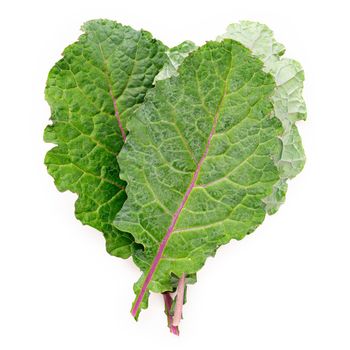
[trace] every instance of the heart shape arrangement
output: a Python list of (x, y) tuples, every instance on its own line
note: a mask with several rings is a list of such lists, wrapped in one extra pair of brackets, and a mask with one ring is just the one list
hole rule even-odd
[(233, 239), (240, 240), (262, 223), (266, 215), (275, 213), (284, 201), (287, 189), (287, 182), (302, 170), (306, 159), (295, 122), (306, 118), (306, 109), (302, 94), (304, 75), (300, 63), (284, 57), (284, 46), (277, 42), (269, 28), (259, 23), (244, 21), (228, 26), (226, 33), (200, 47), (188, 41), (170, 49), (145, 30), (138, 31), (110, 20), (93, 20), (84, 24), (79, 39), (64, 50), (63, 57), (50, 71), (46, 87), (46, 98), (51, 108), (51, 124), (44, 130), (45, 141), (57, 145), (46, 154), (45, 163), (58, 189), (76, 193), (75, 214), (80, 221), (102, 232), (106, 240), (107, 251), (112, 255), (124, 258), (131, 257), (143, 273), (134, 286), (136, 296), (131, 312), (136, 319), (141, 310), (147, 307), (149, 292), (163, 293), (169, 329), (173, 334), (179, 334), (178, 326), (182, 316), (182, 307), (186, 297), (186, 286), (196, 282), (196, 274), (209, 256), (214, 256), (217, 248)]

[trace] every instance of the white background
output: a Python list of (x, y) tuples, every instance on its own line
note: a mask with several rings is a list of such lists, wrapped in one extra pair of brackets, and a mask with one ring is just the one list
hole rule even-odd
[[(349, 10), (346, 6), (348, 1), (269, 1), (265, 0), (165, 1), (106, 0), (90, 1), (13, 1), (0, 2), (0, 62), (1, 167), (0, 274), (0, 349), (5, 350), (32, 350), (188, 349), (287, 350), (350, 350), (350, 271), (349, 187), (350, 137)], [(76, 40), (83, 21), (100, 17), (114, 19), (137, 29), (144, 28), (171, 47), (189, 38), (199, 45), (223, 33), (227, 24), (244, 19), (257, 20), (267, 24), (274, 30), (276, 38), (287, 47), (286, 56), (300, 60), (306, 72), (305, 97), (308, 109), (308, 121), (299, 125), (308, 160), (304, 170), (290, 185), (286, 203), (275, 216), (269, 217), (255, 233), (241, 241), (220, 248), (215, 259), (210, 258), (198, 275), (198, 283), (190, 287), (179, 338), (168, 333), (161, 296), (151, 296), (149, 309), (135, 322), (129, 312), (133, 297), (132, 285), (140, 274), (132, 262), (111, 257), (105, 252), (103, 236), (92, 228), (83, 226), (73, 217), (75, 195), (57, 191), (43, 164), (44, 155), (50, 147), (42, 141), (43, 130), (49, 119), (49, 108), (44, 99), (44, 87), (48, 71), (59, 58), (64, 47)]]

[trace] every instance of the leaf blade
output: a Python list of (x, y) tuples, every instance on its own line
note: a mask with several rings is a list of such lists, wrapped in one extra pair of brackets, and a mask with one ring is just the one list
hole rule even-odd
[(125, 125), (127, 120), (142, 101), (148, 89), (152, 87), (154, 78), (166, 61), (165, 46), (145, 31), (138, 31), (113, 21), (105, 20), (96, 20), (85, 23), (82, 28), (84, 32), (76, 42), (65, 49), (63, 57), (50, 71), (45, 92), (47, 100), (51, 108), (51, 124), (44, 131), (44, 141), (56, 144), (46, 155), (45, 163), (59, 191), (70, 191), (78, 194), (75, 209), (76, 216), (83, 224), (87, 224), (103, 232), (106, 239), (106, 246), (109, 253), (125, 258), (131, 255), (135, 245), (132, 235), (115, 228), (111, 223), (127, 197), (124, 190), (125, 183), (119, 178), (119, 168), (116, 158), (124, 142), (126, 135)]
[[(282, 130), (279, 120), (272, 116), (272, 105), (270, 99), (274, 86), (272, 77), (262, 71), (262, 63), (240, 44), (231, 40), (226, 40), (222, 43), (210, 42), (190, 55), (180, 67), (179, 76), (158, 82), (154, 90), (149, 93), (144, 104), (135, 117), (128, 124), (129, 133), (128, 140), (118, 158), (122, 168), (121, 177), (127, 181), (128, 199), (114, 221), (118, 228), (132, 233), (136, 241), (146, 247), (140, 257), (142, 270), (147, 271), (135, 286), (137, 296), (132, 312), (137, 318), (140, 307), (146, 307), (148, 291), (162, 292), (173, 289), (170, 275), (194, 274), (204, 263), (207, 257), (214, 255), (217, 247), (233, 238), (240, 239), (261, 223), (265, 215), (262, 198), (272, 191), (272, 187), (279, 179), (278, 171), (271, 158), (280, 152), (280, 142), (278, 137)], [(238, 170), (242, 186), (230, 185), (224, 180), (210, 189), (202, 185), (223, 178), (223, 172), (231, 171), (230, 176)], [(238, 160), (227, 163), (220, 155), (225, 142), (232, 142), (230, 151), (239, 155)], [(219, 224), (219, 229), (205, 231), (197, 224), (214, 223)], [(260, 167), (254, 177), (249, 177), (245, 168), (250, 161), (250, 167)], [(233, 201), (242, 202), (242, 208), (231, 214)], [(254, 137), (247, 136), (242, 145), (237, 148), (237, 143), (249, 131)], [(228, 189), (232, 191), (220, 202), (214, 194), (222, 196)], [(238, 224), (231, 220), (225, 221), (225, 215), (234, 215)], [(187, 142), (190, 152), (184, 146), (180, 131)], [(190, 224), (191, 232), (180, 232)], [(178, 124), (171, 129), (168, 124)], [(192, 156), (199, 160), (196, 165)], [(248, 196), (244, 199), (243, 188)], [(249, 159), (249, 151), (253, 159)], [(152, 191), (147, 190), (153, 185)]]

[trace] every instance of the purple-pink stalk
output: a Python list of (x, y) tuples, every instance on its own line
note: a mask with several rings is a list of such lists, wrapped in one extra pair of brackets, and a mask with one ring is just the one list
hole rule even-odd
[(179, 330), (178, 326), (174, 326), (173, 323), (173, 318), (171, 314), (171, 309), (173, 301), (173, 300), (169, 292), (164, 292), (163, 295), (165, 307), (165, 312), (167, 316), (168, 322), (168, 326), (170, 330), (170, 332), (178, 336), (179, 334)]
[(176, 297), (176, 302), (172, 324), (174, 326), (178, 326), (181, 320), (182, 316), (182, 312), (184, 299), (185, 281), (185, 274), (182, 274), (181, 278), (179, 280)]

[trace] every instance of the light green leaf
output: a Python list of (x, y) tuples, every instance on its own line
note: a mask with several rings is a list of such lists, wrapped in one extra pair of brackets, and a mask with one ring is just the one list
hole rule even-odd
[(195, 274), (203, 265), (208, 257), (214, 255), (218, 247), (234, 238), (239, 239), (252, 232), (264, 219), (266, 213), (263, 199), (271, 193), (275, 184), (280, 180), (280, 174), (274, 160), (279, 157), (281, 150), (281, 135), (283, 131), (281, 123), (273, 114), (271, 99), (275, 86), (273, 77), (263, 71), (263, 63), (252, 55), (250, 51), (239, 43), (231, 40), (219, 42), (210, 42), (189, 55), (180, 67), (178, 76), (157, 82), (155, 88), (149, 91), (144, 103), (128, 123), (129, 136), (118, 158), (121, 169), (120, 177), (128, 183), (126, 190), (129, 197), (116, 217), (115, 224), (119, 230), (130, 232), (138, 243), (143, 244), (144, 250), (138, 250), (133, 259), (144, 273), (135, 286), (135, 291), (138, 295), (132, 313), (137, 316), (139, 306), (146, 307), (148, 291), (161, 292), (174, 290), (173, 276)]
[(294, 177), (303, 169), (305, 162), (305, 156), (300, 136), (294, 122), (306, 119), (306, 109), (302, 94), (304, 77), (304, 73), (301, 66), (297, 61), (286, 58), (281, 58), (285, 51), (284, 46), (276, 41), (273, 36), (273, 32), (265, 25), (256, 22), (242, 21), (238, 23), (229, 25), (225, 34), (218, 37), (219, 41), (225, 38), (229, 38), (238, 41), (251, 50), (253, 54), (261, 59), (264, 63), (264, 70), (272, 75), (276, 81), (276, 86), (273, 97), (273, 103), (276, 117), (280, 119), (284, 128), (284, 132), (281, 138), (283, 144), (283, 148), (281, 154), (276, 163), (280, 171), (282, 179), (279, 183), (275, 185), (273, 193), (265, 199), (267, 211), (271, 214), (275, 213), (284, 201), (287, 188), (287, 180)]
[(168, 49), (166, 53), (168, 57), (168, 61), (163, 67), (155, 78), (155, 82), (159, 80), (163, 80), (178, 75), (177, 71), (178, 67), (182, 64), (183, 60), (193, 51), (198, 47), (191, 41), (186, 41), (173, 48)]
[(224, 35), (218, 36), (217, 40), (220, 41), (223, 39), (228, 38), (238, 41), (243, 45), (251, 50), (254, 55), (258, 57), (264, 62), (264, 67), (269, 66), (275, 62), (284, 54), (285, 50), (284, 46), (276, 41), (273, 36), (273, 32), (265, 25), (257, 22), (247, 21), (241, 21), (238, 23), (229, 24)]
[(119, 169), (116, 158), (123, 144), (123, 137), (126, 133), (125, 127), (127, 119), (142, 102), (148, 89), (152, 87), (154, 78), (158, 73), (167, 59), (165, 52), (166, 48), (162, 43), (156, 40), (146, 31), (138, 31), (113, 21), (105, 20), (88, 21), (82, 28), (84, 32), (76, 42), (65, 49), (62, 58), (51, 70), (48, 77), (46, 89), (46, 98), (51, 108), (51, 116), (52, 124), (45, 129), (45, 141), (58, 145), (47, 153), (45, 160), (49, 173), (53, 176), (57, 188), (61, 191), (70, 191), (78, 194), (75, 209), (76, 216), (83, 224), (87, 224), (103, 232), (109, 253), (123, 258), (130, 256), (135, 245), (133, 237), (129, 234), (121, 231), (112, 225), (113, 220), (125, 201), (125, 182), (119, 179)]

